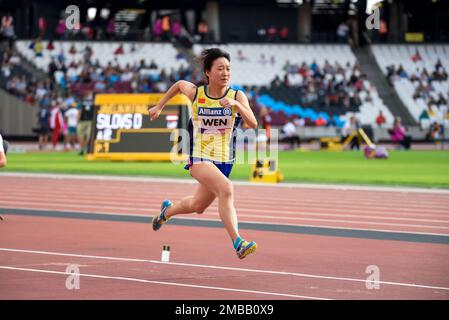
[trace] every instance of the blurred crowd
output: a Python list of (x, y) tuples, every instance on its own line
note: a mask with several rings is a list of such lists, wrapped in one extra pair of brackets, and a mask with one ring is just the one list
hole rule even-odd
[(396, 81), (401, 78), (410, 80), (414, 85), (413, 100), (422, 99), (426, 104), (428, 109), (424, 111), (430, 115), (434, 114), (436, 110), (448, 105), (449, 95), (449, 91), (445, 94), (441, 93), (435, 94), (435, 89), (434, 82), (448, 82), (448, 74), (440, 59), (438, 59), (434, 66), (434, 69), (429, 71), (424, 67), (422, 67), (420, 63), (423, 59), (418, 50), (415, 52), (410, 59), (415, 63), (416, 67), (415, 71), (410, 73), (406, 71), (404, 67), (400, 64), (399, 66), (392, 65), (387, 68), (387, 78), (392, 85)]
[(326, 60), (323, 66), (319, 66), (315, 61), (310, 64), (304, 62), (300, 65), (296, 64), (291, 64), (288, 60), (282, 69), (285, 71), (283, 79), (276, 77), (272, 82), (271, 86), (278, 86), (282, 84), (288, 87), (293, 87), (298, 89), (299, 104), (306, 107), (312, 106), (323, 107), (341, 107), (345, 108), (358, 107), (362, 104), (362, 99), (366, 102), (372, 102), (371, 92), (374, 88), (367, 79), (366, 75), (361, 72), (360, 65), (356, 63), (353, 66), (348, 63), (344, 66), (339, 63), (332, 65)]

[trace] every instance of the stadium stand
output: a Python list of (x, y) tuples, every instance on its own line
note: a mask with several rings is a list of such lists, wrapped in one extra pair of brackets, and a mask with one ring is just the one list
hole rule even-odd
[(428, 127), (435, 122), (441, 122), (447, 111), (447, 98), (449, 94), (449, 84), (447, 72), (449, 69), (449, 45), (373, 45), (372, 50), (377, 62), (390, 82), (394, 87), (401, 99), (415, 119), (423, 127)]
[[(393, 120), (392, 114), (382, 101), (375, 88), (364, 75), (350, 47), (346, 45), (250, 44), (206, 45), (195, 44), (192, 51), (198, 56), (204, 48), (218, 46), (231, 54), (233, 67), (233, 85), (244, 90), (251, 89), (256, 113), (261, 106), (269, 107), (274, 125), (283, 125), (289, 117), (297, 117), (305, 119), (305, 126), (331, 126), (342, 127), (349, 117), (355, 114), (363, 125), (374, 125), (379, 112), (383, 113), (387, 126), (392, 124)], [(36, 56), (33, 41), (16, 41), (17, 49), (25, 59), (35, 64), (37, 68), (47, 72), (59, 87), (69, 88), (72, 93), (81, 97), (88, 91), (103, 92), (156, 92), (165, 91), (169, 85), (179, 79), (199, 81), (201, 75), (195, 74), (192, 61), (187, 61), (185, 56), (179, 52), (169, 43), (153, 43), (58, 41), (52, 42), (42, 41), (40, 56)], [(41, 101), (46, 92), (51, 92), (51, 83), (39, 82), (32, 86), (37, 101)], [(22, 81), (18, 78), (12, 78), (9, 83), (9, 91)]]
[[(240, 87), (258, 87), (260, 95), (256, 100), (259, 104), (271, 108), (274, 125), (282, 125), (288, 116), (296, 116), (307, 119), (306, 125), (317, 125), (317, 119), (324, 119), (326, 124), (331, 124), (341, 128), (350, 116), (355, 114), (359, 119), (362, 125), (373, 125), (380, 110), (384, 114), (387, 124), (392, 124), (393, 118), (391, 113), (381, 100), (375, 88), (364, 76), (350, 47), (346, 45), (307, 45), (285, 44), (230, 44), (226, 45), (216, 45), (231, 54), (233, 69), (233, 83)], [(212, 45), (195, 45), (193, 49), (197, 56), (205, 48)]]

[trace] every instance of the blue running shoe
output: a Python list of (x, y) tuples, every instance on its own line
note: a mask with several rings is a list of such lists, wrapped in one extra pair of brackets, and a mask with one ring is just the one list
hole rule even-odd
[(170, 219), (170, 218), (165, 216), (166, 211), (173, 203), (169, 200), (165, 200), (162, 202), (161, 209), (161, 213), (155, 217), (154, 217), (152, 221), (153, 229), (155, 231), (159, 230), (163, 224), (167, 223)]
[(242, 240), (238, 246), (236, 250), (237, 256), (241, 259), (243, 259), (248, 255), (256, 251), (257, 247), (257, 243), (253, 241), (254, 242), (250, 242), (243, 240)]

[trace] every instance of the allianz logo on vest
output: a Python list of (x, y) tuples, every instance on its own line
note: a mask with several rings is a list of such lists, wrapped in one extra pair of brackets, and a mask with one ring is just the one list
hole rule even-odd
[(215, 108), (199, 107), (198, 110), (198, 115), (201, 116), (232, 116), (232, 109), (230, 108), (222, 108), (224, 107), (219, 108)]

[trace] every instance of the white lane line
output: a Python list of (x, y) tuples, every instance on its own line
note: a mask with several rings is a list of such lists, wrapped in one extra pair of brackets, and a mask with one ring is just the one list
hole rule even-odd
[[(151, 260), (131, 258), (125, 258), (104, 256), (100, 256), (76, 254), (62, 253), (43, 251), (4, 248), (0, 248), (0, 251), (22, 253), (49, 255), (73, 257), (93, 259), (99, 259), (120, 261), (133, 262), (141, 262), (188, 267), (213, 269), (239, 271), (253, 273), (260, 273), (276, 275), (284, 275), (301, 277), (322, 279), (343, 281), (358, 282), (366, 283), (367, 279), (361, 279), (342, 277), (327, 276), (307, 274), (288, 272), (253, 269), (237, 268), (233, 267), (217, 266), (197, 264), (181, 263), (174, 262), (166, 263), (155, 260)], [(428, 289), (449, 291), (449, 287), (445, 287), (424, 285), (407, 283), (382, 281), (379, 281), (375, 283), (389, 285), (419, 288)]]
[(332, 300), (330, 299), (317, 297), (305, 296), (282, 293), (271, 292), (250, 290), (231, 288), (208, 286), (196, 285), (172, 282), (156, 281), (134, 278), (111, 276), (99, 275), (95, 274), (75, 273), (55, 271), (39, 269), (22, 268), (6, 266), (0, 266), (0, 269), (19, 271), (42, 273), (62, 275), (79, 276), (83, 277), (126, 281), (160, 285), (164, 285), (202, 289), (236, 292), (255, 294), (265, 295), (286, 297), (306, 299), (319, 300)]
[[(338, 190), (374, 191), (395, 192), (425, 193), (438, 194), (449, 194), (449, 190), (445, 189), (432, 188), (404, 187), (385, 187), (377, 186), (355, 185), (322, 184), (304, 183), (290, 183), (268, 184), (254, 183), (243, 181), (232, 181), (236, 185), (262, 187), (291, 188), (327, 189)], [(188, 177), (184, 179), (178, 178), (163, 178), (119, 176), (97, 175), (62, 174), (54, 174), (7, 172), (1, 172), (0, 176), (40, 178), (65, 179), (97, 180), (112, 181), (156, 182), (159, 183), (177, 183), (194, 184), (198, 182)]]

